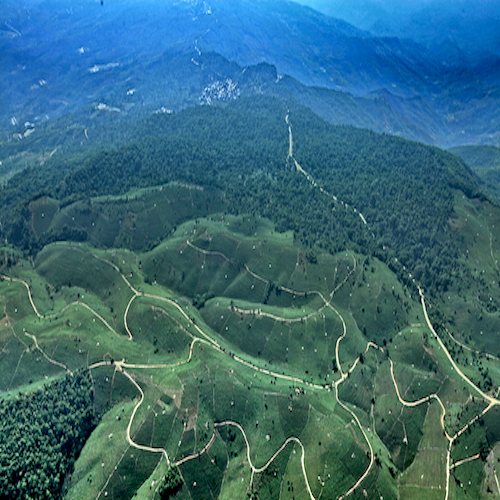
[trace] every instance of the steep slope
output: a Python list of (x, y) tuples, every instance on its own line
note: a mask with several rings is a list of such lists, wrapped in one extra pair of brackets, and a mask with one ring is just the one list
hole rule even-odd
[(465, 146), (453, 148), (450, 151), (459, 156), (466, 162), (482, 181), (482, 188), (496, 200), (500, 200), (500, 148), (493, 146)]

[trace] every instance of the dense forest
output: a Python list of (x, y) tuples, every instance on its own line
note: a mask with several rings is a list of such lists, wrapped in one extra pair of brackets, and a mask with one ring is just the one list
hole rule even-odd
[[(35, 235), (31, 223), (30, 202), (40, 196), (50, 196), (63, 206), (104, 194), (122, 195), (134, 188), (159, 185), (172, 181), (187, 182), (223, 191), (227, 211), (265, 216), (274, 221), (279, 231), (293, 230), (297, 240), (309, 247), (335, 252), (347, 248), (374, 255), (386, 262), (403, 278), (402, 264), (414, 269), (414, 276), (432, 291), (441, 291), (447, 288), (456, 257), (448, 221), (452, 216), (456, 188), (471, 196), (479, 196), (475, 176), (460, 159), (446, 152), (402, 139), (344, 126), (332, 126), (301, 106), (266, 97), (239, 100), (228, 105), (194, 107), (172, 115), (155, 115), (139, 124), (131, 135), (133, 139), (125, 146), (95, 153), (79, 163), (74, 157), (47, 163), (39, 170), (14, 176), (2, 190), (1, 236), (17, 247), (34, 254), (47, 242), (59, 239), (86, 240), (86, 234), (75, 225), (58, 234)], [(289, 135), (285, 117), (288, 113), (292, 129), (295, 160), (313, 177), (315, 185), (325, 189), (321, 192), (296, 169), (294, 163), (288, 159)], [(357, 213), (363, 213), (366, 225)]]
[(89, 372), (82, 372), (47, 385), (42, 389), (23, 395), (11, 400), (0, 401), (0, 420), (2, 424), (0, 431), (0, 499), (52, 499), (61, 497), (65, 476), (70, 471), (84, 444), (96, 424), (93, 408), (92, 385)]

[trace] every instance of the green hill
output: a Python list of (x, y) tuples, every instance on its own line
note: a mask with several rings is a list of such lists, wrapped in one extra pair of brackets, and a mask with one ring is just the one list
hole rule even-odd
[[(346, 246), (376, 254), (388, 263), (395, 258), (412, 268), (417, 278), (430, 288), (445, 289), (448, 284), (447, 270), (455, 257), (452, 230), (447, 221), (452, 216), (455, 192), (460, 189), (468, 196), (478, 196), (475, 178), (465, 165), (449, 154), (404, 140), (347, 127), (332, 127), (305, 108), (295, 105), (288, 112), (283, 101), (263, 97), (243, 99), (229, 106), (193, 108), (173, 115), (157, 116), (144, 122), (136, 134), (137, 139), (127, 146), (91, 156), (53, 187), (48, 184), (39, 186), (47, 194), (67, 206), (72, 200), (105, 195), (122, 195), (133, 188), (159, 185), (173, 181), (191, 183), (223, 192), (226, 206), (231, 211), (251, 213), (271, 218), (280, 231), (293, 230), (297, 238), (307, 245), (337, 252)], [(33, 213), (29, 206), (19, 209), (6, 223), (2, 233), (14, 244), (37, 249), (45, 242), (61, 238), (60, 231), (80, 231), (73, 239), (88, 239), (100, 229), (88, 228), (89, 223), (95, 224), (100, 209), (94, 201), (91, 208), (67, 208), (66, 212), (78, 209), (80, 222), (72, 224), (72, 216), (58, 217), (44, 234), (35, 234), (28, 226)], [(312, 177), (316, 186), (331, 195), (311, 192), (311, 183), (303, 182), (304, 177), (287, 155), (289, 140), (285, 117), (289, 114), (293, 134), (295, 159)], [(18, 175), (7, 186), (6, 191), (24, 190), (25, 180)], [(114, 243), (119, 232), (116, 228), (106, 233)], [(98, 202), (107, 215), (108, 223), (110, 210)], [(204, 202), (201, 196), (197, 204), (201, 209)], [(360, 211), (366, 223), (359, 216)]]
[[(75, 450), (61, 477), (66, 498), (160, 498), (160, 491), (175, 491), (175, 498), (378, 498), (438, 498), (448, 489), (451, 498), (487, 498), (495, 486), (494, 465), (499, 446), (497, 389), (500, 381), (498, 255), (500, 238), (500, 208), (483, 195), (470, 168), (453, 154), (401, 139), (347, 127), (332, 126), (298, 104), (264, 96), (212, 107), (204, 106), (150, 118), (137, 125), (126, 144), (81, 157), (68, 154), (66, 170), (57, 170), (63, 158), (47, 162), (36, 173), (36, 192), (24, 175), (13, 176), (2, 189), (1, 235), (5, 245), (0, 266), (0, 361), (2, 406), (22, 392), (26, 401), (37, 401), (37, 389), (78, 370), (88, 370), (93, 390), (91, 405), (99, 422), (82, 449)], [(13, 465), (4, 461), (0, 470), (0, 485), (10, 481)], [(21, 456), (18, 470), (29, 471), (30, 461)], [(24, 491), (29, 473), (19, 476), (19, 491)]]

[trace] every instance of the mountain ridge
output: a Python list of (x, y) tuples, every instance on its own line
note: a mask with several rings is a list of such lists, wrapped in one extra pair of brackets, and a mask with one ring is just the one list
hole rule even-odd
[[(498, 143), (497, 124), (500, 119), (498, 87), (499, 64), (495, 58), (484, 69), (483, 83), (477, 84), (477, 73), (473, 67), (444, 67), (431, 52), (408, 40), (378, 37), (294, 3), (273, 1), (251, 2), (198, 2), (127, 4), (109, 6), (81, 1), (68, 9), (63, 2), (51, 1), (35, 4), (32, 18), (28, 10), (9, 4), (9, 26), (21, 33), (14, 23), (25, 33), (20, 36), (10, 29), (4, 29), (2, 65), (7, 86), (2, 99), (3, 115), (0, 123), (8, 130), (14, 117), (19, 123), (42, 121), (60, 114), (114, 94), (116, 103), (109, 106), (125, 109), (140, 103), (132, 95), (142, 90), (134, 88), (135, 75), (142, 73), (149, 86), (145, 98), (151, 102), (151, 110), (170, 104), (160, 101), (165, 92), (150, 72), (151, 60), (161, 61), (161, 54), (169, 54), (173, 63), (177, 53), (192, 53), (191, 62), (194, 66), (201, 52), (215, 52), (243, 67), (262, 62), (276, 66), (279, 75), (288, 74), (303, 84), (341, 90), (359, 99), (357, 104), (362, 114), (368, 114), (375, 130), (401, 134), (407, 137), (446, 147), (464, 144)], [(164, 24), (152, 26), (148, 8), (158, 17), (169, 21)], [(323, 103), (327, 94), (323, 93), (312, 106), (316, 111), (327, 108)], [(385, 100), (380, 110), (372, 111), (374, 95)], [(394, 118), (388, 128), (383, 108), (388, 106)], [(41, 21), (46, 22), (43, 40), (38, 39)], [(29, 59), (36, 56), (40, 62), (36, 69), (30, 66)], [(111, 37), (114, 45), (108, 50), (102, 50)], [(47, 20), (47, 12), (55, 8), (55, 16)], [(315, 90), (308, 89), (309, 101)], [(329, 119), (336, 123), (332, 113)]]

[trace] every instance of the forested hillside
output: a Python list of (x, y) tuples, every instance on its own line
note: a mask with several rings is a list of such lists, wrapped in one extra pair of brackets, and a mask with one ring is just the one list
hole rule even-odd
[(96, 424), (93, 404), (92, 385), (89, 372), (68, 376), (64, 379), (52, 383), (30, 394), (20, 395), (12, 400), (4, 400), (0, 402), (0, 417), (2, 424), (0, 435), (0, 499), (48, 499), (61, 497), (66, 474), (71, 472), (82, 448)]
[[(262, 97), (242, 99), (228, 106), (191, 108), (173, 115), (160, 115), (149, 118), (137, 129), (130, 144), (113, 151), (104, 151), (91, 156), (78, 165), (69, 159), (74, 168), (57, 182), (55, 177), (61, 173), (58, 162), (48, 163), (38, 174), (40, 181), (27, 183), (25, 174), (13, 178), (4, 189), (3, 234), (13, 244), (35, 252), (46, 242), (59, 238), (53, 233), (48, 241), (43, 233), (36, 235), (32, 231), (29, 189), (56, 200), (59, 207), (100, 195), (121, 195), (134, 188), (153, 186), (176, 180), (224, 191), (226, 209), (238, 213), (251, 213), (271, 218), (280, 231), (293, 230), (296, 238), (308, 246), (335, 252), (347, 247), (377, 255), (397, 270), (395, 258), (412, 269), (416, 278), (432, 290), (446, 290), (456, 254), (455, 234), (447, 221), (453, 216), (454, 194), (458, 189), (470, 197), (479, 196), (474, 175), (453, 155), (405, 140), (348, 127), (335, 127), (323, 121), (307, 109), (297, 105), (287, 108), (283, 101)], [(288, 114), (293, 134), (295, 159), (329, 195), (317, 196), (287, 157), (289, 146), (289, 131), (285, 119)], [(68, 224), (68, 230), (60, 238), (86, 239), (85, 231), (76, 233), (77, 225)], [(353, 210), (362, 212), (366, 224)]]

